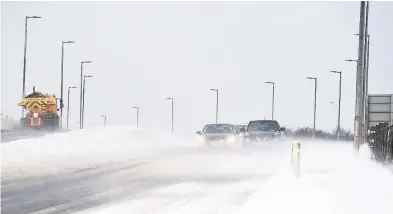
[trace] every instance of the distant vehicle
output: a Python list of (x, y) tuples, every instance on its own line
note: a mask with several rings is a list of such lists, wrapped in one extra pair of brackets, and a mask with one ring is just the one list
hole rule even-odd
[(241, 129), (244, 129), (245, 130), (248, 125), (248, 123), (242, 123), (240, 124), (236, 124), (234, 127), (236, 133), (238, 134), (242, 133)]
[(35, 91), (35, 87), (33, 87), (33, 93), (30, 94), (24, 97), (18, 105), (23, 107), (27, 111), (26, 116), (21, 118), (20, 121), (21, 128), (28, 128), (41, 129), (41, 128), (58, 129), (59, 127), (59, 117), (57, 113), (57, 100), (55, 95), (50, 95)]
[(263, 142), (267, 142), (280, 140), (283, 135), (284, 131), (285, 133), (286, 128), (280, 126), (278, 122), (274, 120), (253, 120), (255, 121), (250, 121), (248, 125), (245, 129), (242, 128), (241, 132), (244, 132), (243, 139), (243, 143), (246, 145)]
[(234, 125), (230, 124), (206, 124), (202, 131), (198, 131), (196, 132), (197, 136), (197, 143), (199, 148), (208, 147), (224, 147), (235, 148), (242, 144), (241, 143), (239, 138), (236, 134), (236, 132), (234, 128)]

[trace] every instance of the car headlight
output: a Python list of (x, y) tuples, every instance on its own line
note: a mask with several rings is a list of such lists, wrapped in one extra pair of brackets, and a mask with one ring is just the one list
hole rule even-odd
[(205, 142), (205, 138), (202, 136), (198, 136), (197, 139), (198, 142), (203, 143)]
[(230, 143), (235, 143), (236, 141), (236, 137), (235, 136), (231, 136), (227, 138), (227, 141)]

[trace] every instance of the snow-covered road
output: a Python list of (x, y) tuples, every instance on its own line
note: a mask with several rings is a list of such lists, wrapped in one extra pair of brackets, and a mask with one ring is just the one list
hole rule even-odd
[(393, 174), (388, 170), (367, 160), (367, 149), (363, 147), (359, 157), (353, 156), (350, 144), (329, 142), (302, 142), (301, 161), (302, 174), (300, 178), (294, 178), (291, 169), (291, 142), (239, 151), (217, 151), (197, 152), (191, 139), (175, 138), (167, 134), (135, 129), (114, 127), (78, 132), (63, 133), (1, 145), (2, 153), (2, 213), (105, 213), (162, 214), (231, 213), (235, 214), (252, 213), (297, 213), (301, 214), (316, 213), (336, 213), (361, 214), (366, 213), (393, 214)]

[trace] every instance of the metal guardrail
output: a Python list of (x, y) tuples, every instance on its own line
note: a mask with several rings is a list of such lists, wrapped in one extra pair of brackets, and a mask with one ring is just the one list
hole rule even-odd
[(368, 138), (369, 145), (371, 149), (373, 156), (374, 159), (379, 162), (384, 162), (384, 163), (388, 162), (393, 162), (393, 125), (389, 125), (388, 123), (379, 123), (381, 124), (371, 127), (370, 132)]

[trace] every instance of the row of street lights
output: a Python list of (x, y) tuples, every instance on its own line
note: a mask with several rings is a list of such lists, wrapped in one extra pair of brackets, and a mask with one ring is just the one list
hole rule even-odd
[[(90, 78), (94, 76), (90, 75), (83, 75), (83, 81), (81, 90), (80, 105), (80, 118), (79, 122), (80, 126), (80, 129), (83, 129), (84, 121), (85, 98), (86, 86), (86, 78)], [(71, 89), (75, 89), (78, 87), (74, 86), (69, 86), (68, 88), (68, 92), (67, 109), (67, 119), (66, 123), (67, 125), (67, 131), (69, 128), (69, 118), (70, 100), (70, 95)]]
[[(341, 111), (341, 90), (342, 72), (340, 71), (331, 71), (329, 72), (339, 74), (340, 79), (339, 80), (339, 93), (338, 112), (338, 121), (336, 133), (337, 135), (338, 140), (339, 138), (340, 123)], [(314, 113), (313, 124), (313, 138), (315, 138), (316, 128), (316, 114), (317, 94), (317, 85), (318, 79), (315, 77), (307, 77), (307, 79), (312, 80), (314, 80), (314, 85), (315, 83), (314, 90), (314, 110), (313, 115)], [(274, 109), (275, 89), (275, 84), (277, 83), (270, 81), (264, 83), (269, 84), (273, 85), (272, 86), (272, 113), (271, 117), (273, 121), (274, 119)]]
[[(167, 97), (166, 100), (170, 100), (171, 102), (171, 131), (173, 134), (174, 130), (174, 98), (172, 97)], [(211, 91), (215, 91), (216, 93), (216, 123), (218, 123), (218, 89), (210, 89)], [(135, 106), (131, 108), (138, 110), (137, 111), (136, 122), (136, 126), (139, 127), (139, 106)]]
[[(339, 74), (339, 90), (338, 113), (337, 136), (339, 140), (340, 121), (341, 109), (341, 93), (342, 71), (331, 71), (329, 72)], [(307, 77), (307, 79), (314, 80), (315, 87), (314, 88), (314, 108), (313, 131), (313, 136), (315, 139), (316, 127), (316, 114), (317, 92), (317, 87), (318, 79), (315, 77)], [(174, 97), (167, 97), (166, 100), (171, 100), (171, 128), (172, 134), (174, 131)], [(274, 110), (275, 104), (274, 106), (275, 92), (275, 82), (269, 81), (265, 84), (272, 84), (272, 113), (271, 117), (274, 121)], [(210, 91), (216, 92), (216, 111), (215, 120), (218, 124), (218, 113), (219, 93), (219, 89), (210, 89)], [(82, 106), (82, 116), (84, 109), (84, 100), (85, 86), (85, 82), (86, 78), (93, 77), (90, 75), (85, 75), (83, 83)], [(134, 106), (131, 108), (136, 109), (136, 126), (139, 127), (139, 106)], [(70, 86), (68, 90), (68, 96), (67, 119), (67, 129), (68, 127), (68, 120), (70, 89), (75, 88)], [(106, 118), (105, 114), (100, 116), (104, 118), (104, 126), (106, 126)], [(82, 125), (83, 123), (83, 116), (81, 117)]]
[(86, 82), (86, 78), (90, 78), (94, 76), (90, 75), (84, 75), (83, 69), (83, 65), (92, 63), (92, 61), (81, 61), (80, 81), (80, 121), (80, 129), (83, 129), (84, 127), (84, 112), (85, 90), (86, 90), (85, 86)]
[[(60, 100), (60, 126), (62, 129), (63, 121), (63, 116), (64, 100), (63, 95), (64, 81), (64, 48), (65, 44), (72, 44), (77, 43), (74, 41), (62, 41), (61, 54), (61, 77), (60, 90), (61, 92), (59, 102)], [(80, 128), (83, 129), (84, 121), (84, 102), (85, 88), (85, 84), (86, 78), (93, 77), (90, 75), (83, 75), (83, 65), (86, 63), (92, 63), (92, 61), (81, 61), (81, 69), (80, 92)], [(26, 72), (27, 50), (27, 39), (28, 19), (41, 19), (41, 16), (26, 16), (25, 21), (25, 31), (24, 52), (23, 73), (22, 100), (25, 96), (26, 82)], [(68, 130), (69, 118), (69, 109), (70, 89), (77, 88), (74, 86), (69, 86), (68, 92), (67, 115), (67, 128)], [(24, 110), (22, 107), (22, 117), (24, 117)]]

